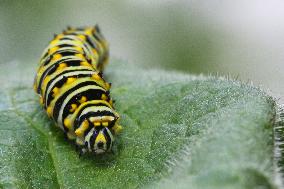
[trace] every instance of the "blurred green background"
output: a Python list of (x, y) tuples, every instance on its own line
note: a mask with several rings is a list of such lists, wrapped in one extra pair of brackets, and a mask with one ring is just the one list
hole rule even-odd
[(279, 0), (263, 1), (251, 0), (227, 1), (223, 0), (197, 1), (190, 0), (186, 1), (161, 0), (149, 1), (145, 0), (133, 1), (118, 1), (114, 0), (104, 1), (84, 0), (80, 1), (70, 0), (66, 1), (18, 0), (0, 0), (0, 64), (6, 64), (18, 61), (35, 66), (43, 50), (49, 41), (53, 37), (53, 33), (60, 33), (67, 25), (80, 26), (99, 24), (110, 45), (112, 57), (124, 59), (129, 63), (148, 68), (160, 68), (170, 70), (179, 70), (183, 72), (226, 75), (246, 81), (252, 81), (266, 90), (270, 90), (274, 97), (281, 97), (284, 93), (282, 82), (284, 75), (284, 2)]

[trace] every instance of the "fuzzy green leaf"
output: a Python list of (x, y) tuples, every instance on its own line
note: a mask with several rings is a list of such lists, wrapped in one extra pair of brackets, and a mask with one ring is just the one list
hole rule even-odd
[(116, 101), (116, 108), (121, 116), (121, 123), (124, 127), (122, 134), (116, 139), (115, 153), (97, 157), (86, 156), (79, 158), (74, 145), (65, 139), (62, 131), (55, 127), (53, 122), (49, 120), (39, 104), (37, 98), (32, 89), (32, 82), (34, 73), (32, 68), (24, 67), (20, 63), (12, 62), (0, 68), (1, 79), (0, 106), (0, 188), (149, 188), (189, 188), (193, 189), (252, 188), (275, 188), (273, 161), (273, 126), (275, 118), (275, 104), (273, 100), (257, 88), (234, 81), (220, 78), (187, 75), (175, 72), (169, 72), (154, 70), (146, 70), (132, 67), (125, 63), (115, 60), (110, 63), (105, 74), (107, 80), (113, 83), (111, 94)]

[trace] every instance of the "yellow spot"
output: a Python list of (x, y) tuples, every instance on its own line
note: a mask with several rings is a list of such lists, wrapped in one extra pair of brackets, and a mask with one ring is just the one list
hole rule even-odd
[(50, 77), (51, 76), (46, 76), (43, 82), (44, 85), (47, 85), (48, 81), (49, 83)]
[(109, 90), (111, 87), (110, 83), (105, 82), (107, 83), (105, 84), (106, 86), (106, 90)]
[(85, 31), (86, 35), (92, 35), (93, 29), (88, 29)]
[(83, 53), (83, 51), (82, 47), (78, 46), (74, 47), (75, 50), (81, 53)]
[(83, 134), (83, 133), (82, 129), (78, 128), (79, 129), (76, 129), (75, 133), (76, 135), (81, 137)]
[(100, 80), (101, 78), (97, 73), (96, 74), (92, 74), (92, 78), (96, 80)]
[(122, 126), (117, 124), (112, 128), (112, 129), (116, 135), (120, 133), (122, 130)]
[(57, 44), (59, 41), (58, 39), (53, 39), (55, 40), (52, 40), (50, 44), (53, 45)]
[(101, 122), (94, 122), (94, 126), (97, 127), (101, 125)]
[(104, 94), (102, 94), (101, 99), (103, 100), (107, 100), (107, 96)]
[(43, 97), (41, 95), (39, 100), (41, 105), (43, 105)]
[(64, 35), (62, 34), (58, 34), (55, 39), (58, 40), (64, 37)]
[(57, 54), (53, 55), (51, 62), (52, 61), (56, 61), (60, 59), (61, 57), (62, 59), (62, 55), (60, 54)]
[(49, 49), (49, 54), (52, 54), (58, 50), (59, 48), (60, 47), (56, 46)]
[(75, 134), (80, 137), (82, 137), (82, 136), (86, 130), (87, 130), (89, 126), (89, 123), (86, 119), (77, 130), (76, 128)]
[(80, 35), (77, 37), (83, 41), (87, 40), (86, 39), (86, 36), (82, 35)]
[(113, 100), (111, 99), (110, 98), (109, 103), (112, 107), (113, 105)]
[(79, 101), (81, 103), (83, 103), (87, 101), (87, 98), (84, 96), (83, 95)]
[(98, 53), (96, 49), (93, 49), (92, 51), (95, 57), (96, 56), (97, 58), (98, 54)]
[(48, 109), (46, 110), (49, 117), (51, 117), (52, 113), (52, 108), (50, 106), (46, 108)]
[(53, 92), (52, 96), (54, 97), (59, 93), (59, 89), (60, 88), (56, 87), (51, 91)]
[(76, 80), (76, 78), (70, 77), (69, 77), (66, 82), (68, 84), (70, 84)]
[(92, 122), (100, 122), (101, 121), (101, 117), (91, 117), (88, 119)]
[(114, 117), (110, 116), (103, 116), (101, 120), (104, 121), (110, 121), (114, 120)]
[(73, 112), (77, 109), (77, 105), (75, 104), (71, 104), (71, 107), (69, 111), (72, 112)]
[(83, 130), (87, 130), (89, 126), (89, 124), (88, 120), (85, 120), (82, 124), (81, 126)]
[(104, 127), (108, 127), (108, 122), (102, 122), (102, 124)]
[(66, 118), (64, 120), (64, 126), (65, 124), (66, 128), (71, 129), (72, 127), (72, 125), (70, 119)]
[(82, 54), (75, 54), (76, 57), (83, 59), (85, 59), (84, 55)]
[(100, 132), (97, 137), (95, 141), (95, 143), (101, 142), (106, 143), (106, 140), (103, 134)]
[(58, 71), (62, 70), (67, 67), (67, 64), (65, 63), (60, 63), (57, 68)]
[(91, 64), (87, 63), (89, 62), (84, 61), (79, 64), (82, 66), (92, 67), (91, 66)]

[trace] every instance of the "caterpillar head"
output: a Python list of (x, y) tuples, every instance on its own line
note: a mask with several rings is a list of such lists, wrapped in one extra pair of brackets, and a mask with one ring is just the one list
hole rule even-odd
[(96, 154), (101, 154), (107, 152), (111, 150), (113, 144), (114, 138), (110, 130), (106, 127), (103, 128), (99, 130), (95, 129), (96, 128), (91, 129), (85, 138), (85, 145), (89, 152), (93, 152)]

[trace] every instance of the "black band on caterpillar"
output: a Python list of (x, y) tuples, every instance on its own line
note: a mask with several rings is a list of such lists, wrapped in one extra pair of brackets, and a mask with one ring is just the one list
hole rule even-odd
[(93, 152), (97, 154), (103, 153), (111, 150), (114, 140), (114, 136), (120, 132), (122, 128), (118, 123), (119, 117), (118, 113), (114, 110), (113, 103), (109, 92), (111, 85), (104, 80), (102, 72), (104, 67), (108, 61), (109, 51), (108, 45), (97, 25), (93, 27), (77, 28), (69, 27), (60, 34), (55, 34), (53, 39), (44, 51), (40, 60), (40, 64), (34, 82), (34, 89), (40, 97), (40, 103), (45, 109), (49, 117), (53, 119), (58, 127), (61, 128), (69, 139), (74, 139), (81, 152)]

